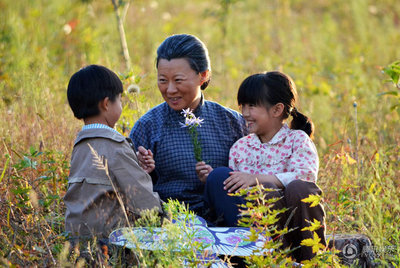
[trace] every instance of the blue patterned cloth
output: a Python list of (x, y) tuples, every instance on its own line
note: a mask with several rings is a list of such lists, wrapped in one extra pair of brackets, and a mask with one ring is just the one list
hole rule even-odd
[[(266, 237), (261, 233), (256, 236), (251, 232), (250, 228), (242, 227), (208, 227), (203, 223), (204, 219), (197, 217), (196, 221), (201, 220), (200, 224), (188, 224), (185, 228), (181, 228), (182, 233), (181, 240), (177, 240), (177, 238), (172, 235), (168, 229), (160, 228), (148, 228), (144, 227), (124, 228), (114, 230), (109, 236), (109, 242), (115, 245), (133, 249), (139, 248), (147, 250), (168, 250), (179, 251), (183, 249), (187, 249), (187, 238), (199, 243), (197, 256), (203, 261), (206, 267), (218, 260), (217, 255), (240, 256), (263, 255), (272, 250), (264, 248), (265, 243), (272, 238)], [(175, 222), (175, 224), (182, 226), (182, 222)], [(203, 253), (208, 250), (208, 254)]]
[[(180, 111), (174, 111), (164, 102), (150, 110), (136, 122), (130, 134), (131, 139), (136, 147), (142, 146), (153, 151), (156, 167), (152, 175), (154, 183), (154, 191), (158, 192), (161, 198), (165, 201), (169, 198), (176, 199), (188, 205), (191, 209), (202, 216), (204, 203), (203, 198), (204, 185), (199, 180), (195, 171), (196, 162), (193, 150), (193, 145), (187, 128), (181, 128), (179, 122), (184, 122), (184, 118)], [(205, 120), (197, 129), (202, 151), (202, 159), (214, 168), (228, 165), (229, 150), (235, 141), (247, 134), (244, 120), (238, 112), (222, 106), (214, 102), (202, 100), (194, 112), (195, 116)]]

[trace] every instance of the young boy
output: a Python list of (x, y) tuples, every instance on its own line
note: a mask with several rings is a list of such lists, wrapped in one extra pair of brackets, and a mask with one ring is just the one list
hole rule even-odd
[[(118, 227), (127, 225), (126, 219), (116, 195), (122, 198), (129, 220), (133, 221), (141, 210), (154, 208), (162, 212), (159, 195), (154, 192), (151, 177), (139, 166), (137, 157), (130, 141), (113, 129), (122, 112), (121, 97), (123, 90), (122, 83), (116, 74), (103, 66), (91, 65), (80, 70), (72, 76), (69, 82), (67, 94), (69, 104), (76, 118), (83, 119), (85, 124), (79, 133), (75, 141), (71, 159), (71, 166), (68, 181), (68, 189), (63, 201), (66, 205), (65, 228), (73, 240), (97, 237), (100, 241), (108, 238), (109, 232)], [(90, 145), (97, 154), (107, 160), (108, 173), (94, 164), (94, 156), (89, 146)]]

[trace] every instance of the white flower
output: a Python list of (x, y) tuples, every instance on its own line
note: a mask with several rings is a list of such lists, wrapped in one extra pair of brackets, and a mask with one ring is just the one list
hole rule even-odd
[(189, 108), (185, 109), (183, 109), (181, 113), (185, 118), (190, 117), (195, 117), (191, 109)]
[(69, 24), (65, 24), (63, 27), (63, 30), (66, 35), (70, 34), (72, 30), (72, 28)]
[(139, 95), (140, 91), (140, 87), (138, 85), (134, 84), (130, 84), (127, 89), (127, 92), (130, 93), (138, 93)]
[(205, 120), (203, 119), (197, 118), (193, 113), (193, 111), (189, 108), (185, 109), (183, 109), (181, 113), (185, 118), (185, 123), (183, 123), (179, 122), (182, 128), (185, 127), (189, 127), (189, 128), (201, 126), (201, 123)]
[(205, 119), (195, 118), (194, 118), (192, 122), (192, 125), (196, 126), (200, 126), (201, 128), (201, 124), (204, 120)]
[(200, 144), (198, 138), (198, 133), (196, 128), (201, 125), (201, 123), (205, 120), (196, 117), (193, 112), (190, 108), (189, 108), (181, 110), (183, 111), (180, 113), (184, 115), (185, 121), (184, 123), (180, 122), (179, 123), (182, 129), (183, 128), (188, 128), (190, 134), (192, 139), (192, 141), (194, 148), (194, 152), (195, 158), (198, 162), (202, 161), (201, 154), (201, 149)]
[(182, 128), (183, 127), (191, 127), (192, 125), (192, 123), (193, 119), (187, 118), (185, 119), (185, 123), (183, 123), (179, 122)]

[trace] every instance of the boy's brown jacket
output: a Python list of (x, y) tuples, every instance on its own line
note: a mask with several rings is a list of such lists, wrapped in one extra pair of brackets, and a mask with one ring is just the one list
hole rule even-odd
[(103, 156), (107, 160), (109, 175), (124, 203), (130, 219), (142, 210), (155, 208), (162, 213), (160, 197), (154, 192), (151, 177), (139, 166), (137, 157), (129, 140), (117, 132), (110, 129), (88, 129), (79, 132), (74, 144), (71, 160), (71, 166), (68, 181), (68, 189), (63, 201), (66, 205), (65, 230), (74, 237), (88, 237), (95, 236), (106, 239), (112, 230), (120, 226), (126, 226), (126, 220), (111, 183), (104, 170), (98, 168), (94, 162), (94, 157), (88, 145), (89, 143), (99, 156)]

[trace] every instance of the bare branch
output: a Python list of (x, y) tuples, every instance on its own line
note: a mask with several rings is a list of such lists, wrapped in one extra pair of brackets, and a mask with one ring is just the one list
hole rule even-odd
[(124, 29), (123, 22), (119, 13), (119, 7), (115, 0), (112, 0), (112, 3), (114, 7), (114, 11), (116, 16), (120, 38), (121, 46), (126, 67), (129, 71), (131, 69), (130, 58), (127, 43)]

